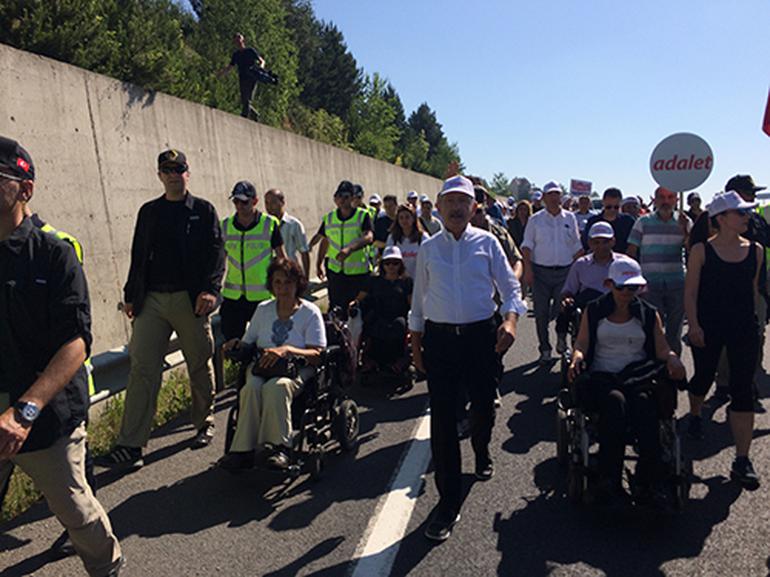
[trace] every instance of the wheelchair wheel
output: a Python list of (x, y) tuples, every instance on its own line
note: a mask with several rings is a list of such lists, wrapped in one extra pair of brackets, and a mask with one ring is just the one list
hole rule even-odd
[(557, 408), (556, 415), (556, 433), (557, 461), (561, 467), (567, 464), (569, 456), (569, 441), (567, 423), (567, 413), (561, 408)]
[(571, 463), (568, 470), (567, 479), (567, 495), (570, 501), (575, 504), (581, 504), (587, 489), (587, 476), (582, 466), (574, 463)]
[(355, 402), (349, 399), (344, 399), (336, 409), (334, 421), (334, 427), (335, 435), (343, 450), (347, 452), (354, 450), (357, 446), (360, 423), (359, 422), (359, 413), (358, 408)]
[(231, 407), (228, 413), (225, 434), (225, 440), (224, 453), (226, 454), (230, 452), (230, 448), (236, 431), (238, 414), (238, 403)]
[(310, 451), (307, 456), (305, 463), (308, 472), (312, 481), (318, 481), (321, 477), (323, 470), (323, 450), (319, 448)]

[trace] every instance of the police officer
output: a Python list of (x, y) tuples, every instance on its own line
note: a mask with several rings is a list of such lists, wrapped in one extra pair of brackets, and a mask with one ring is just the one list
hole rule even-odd
[[(333, 197), (338, 208), (325, 215), (317, 234), (328, 240), (328, 251), (324, 250), (323, 243), (318, 254), (317, 268), (319, 278), (328, 277), (328, 290), (330, 307), (340, 306), (346, 312), (348, 304), (365, 288), (367, 278), (371, 271), (371, 263), (366, 249), (373, 241), (373, 231), (371, 219), (367, 211), (353, 206), (355, 191), (354, 185), (348, 181), (341, 181)], [(327, 255), (326, 271), (324, 271), (324, 259)]]
[(222, 227), (227, 264), (227, 270), (222, 291), (223, 300), (220, 310), (221, 328), (225, 341), (243, 337), (247, 325), (259, 303), (272, 297), (267, 287), (267, 271), (274, 255), (280, 258), (286, 258), (278, 218), (257, 210), (258, 198), (254, 185), (247, 181), (240, 181), (234, 185), (230, 198), (235, 206), (235, 214), (222, 220)]
[(139, 211), (132, 246), (128, 279), (124, 288), (125, 312), (133, 326), (129, 349), (131, 367), (126, 392), (124, 413), (117, 445), (110, 453), (96, 459), (96, 464), (104, 467), (133, 470), (143, 466), (142, 448), (148, 443), (162, 379), (164, 357), (172, 332), (178, 334), (188, 371), (192, 396), (191, 419), (197, 431), (191, 448), (202, 448), (211, 443), (214, 431), (213, 405), (214, 393), (212, 359), (213, 347), (209, 316), (219, 303), (224, 264), (223, 242), (220, 223), (215, 208), (207, 201), (192, 195), (188, 190), (190, 174), (186, 156), (181, 151), (170, 149), (158, 156), (158, 177), (165, 190), (164, 195), (144, 204)]
[[(439, 541), (447, 540), (458, 518), (462, 499), (461, 458), (456, 419), (458, 402), (466, 395), (470, 398), (471, 436), (475, 457), (475, 475), (478, 480), (489, 480), (494, 472), (489, 446), (495, 416), (494, 401), (497, 384), (497, 355), (504, 353), (515, 340), (517, 316), (527, 311), (521, 299), (520, 286), (499, 243), (491, 233), (468, 225), (476, 208), (473, 184), (466, 177), (456, 176), (445, 181), (437, 200), (445, 229), (423, 242), (418, 254), (409, 324), (415, 368), (427, 374), (431, 414), (431, 442), (436, 484), (441, 498), (424, 533), (429, 539)], [(498, 328), (494, 317), (497, 307), (494, 298), (495, 292), (500, 294), (502, 322)]]
[(86, 418), (89, 404), (84, 363), (92, 343), (90, 305), (85, 277), (72, 246), (36, 227), (24, 213), (24, 206), (33, 196), (35, 172), (31, 156), (15, 141), (0, 137), (0, 281), (3, 289), (0, 293), (0, 485), (4, 484), (14, 463), (27, 473), (44, 495), (51, 510), (65, 527), (90, 576), (117, 576), (122, 562), (121, 551), (107, 516), (85, 479)]

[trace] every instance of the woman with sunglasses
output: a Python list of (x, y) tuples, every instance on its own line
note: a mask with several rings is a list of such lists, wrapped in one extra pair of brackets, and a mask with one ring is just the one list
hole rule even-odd
[(578, 389), (579, 400), (587, 409), (599, 412), (598, 429), (600, 447), (599, 458), (599, 469), (601, 476), (600, 491), (609, 503), (627, 498), (621, 484), (626, 432), (629, 425), (638, 442), (639, 460), (636, 471), (636, 478), (641, 486), (653, 487), (660, 469), (660, 443), (658, 433), (658, 414), (657, 401), (650, 391), (635, 385), (626, 385), (614, 377), (632, 364), (656, 359), (665, 363), (670, 377), (676, 380), (685, 379), (685, 369), (677, 355), (671, 351), (664, 336), (661, 319), (655, 308), (637, 295), (647, 283), (636, 260), (624, 259), (611, 263), (605, 284), (611, 291), (589, 304), (583, 316), (567, 377), (572, 383), (580, 373), (587, 370), (589, 374)]
[(429, 237), (425, 232), (420, 221), (417, 217), (415, 210), (411, 205), (403, 204), (398, 207), (395, 221), (391, 227), (386, 246), (394, 246), (399, 248), (407, 275), (413, 279), (415, 275), (416, 261), (420, 244)]
[(753, 381), (759, 347), (755, 300), (759, 298), (758, 283), (763, 257), (762, 246), (741, 236), (747, 232), (750, 211), (757, 204), (744, 201), (736, 192), (731, 191), (714, 198), (707, 210), (717, 235), (692, 247), (685, 282), (685, 306), (688, 322), (688, 337), (692, 350), (695, 372), (689, 384), (690, 412), (687, 435), (696, 439), (702, 438), (702, 419), (701, 414), (704, 398), (714, 379), (721, 352), (726, 349), (729, 371), (729, 389), (731, 401), (729, 408), (729, 420), (736, 446), (736, 457), (732, 465), (731, 478), (752, 491), (759, 487), (759, 479), (748, 457), (753, 432), (754, 416)]

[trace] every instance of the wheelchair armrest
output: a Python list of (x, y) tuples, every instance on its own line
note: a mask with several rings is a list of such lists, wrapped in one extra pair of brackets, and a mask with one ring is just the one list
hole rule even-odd
[(339, 354), (342, 349), (342, 347), (338, 345), (328, 345), (322, 352), (322, 362), (325, 363), (327, 362), (329, 358), (332, 358)]
[(258, 349), (255, 343), (240, 343), (238, 347), (230, 350), (224, 353), (225, 358), (234, 362), (244, 364), (248, 363), (255, 359), (258, 355)]

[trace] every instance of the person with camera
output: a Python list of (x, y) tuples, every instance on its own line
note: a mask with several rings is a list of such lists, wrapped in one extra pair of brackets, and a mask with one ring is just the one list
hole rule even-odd
[(324, 322), (319, 307), (300, 297), (307, 289), (308, 280), (297, 263), (287, 259), (276, 259), (268, 269), (267, 286), (275, 298), (259, 304), (242, 339), (233, 339), (225, 343), (224, 351), (244, 350), (255, 345), (258, 355), (247, 375), (245, 386), (240, 390), (238, 421), (230, 451), (219, 463), (223, 469), (233, 472), (254, 467), (255, 448), (263, 446), (268, 450), (267, 463), (271, 468), (286, 469), (290, 463), (288, 453), (291, 447), (291, 400), (301, 392), (304, 383), (312, 376), (326, 342)]
[(221, 76), (230, 71), (233, 67), (237, 67), (239, 82), (241, 105), (241, 117), (248, 118), (251, 107), (251, 101), (258, 79), (255, 73), (255, 67), (264, 70), (266, 64), (265, 60), (255, 48), (246, 46), (245, 38), (242, 33), (238, 32), (234, 34), (233, 39), (236, 49), (233, 53), (229, 64), (218, 71), (217, 75)]

